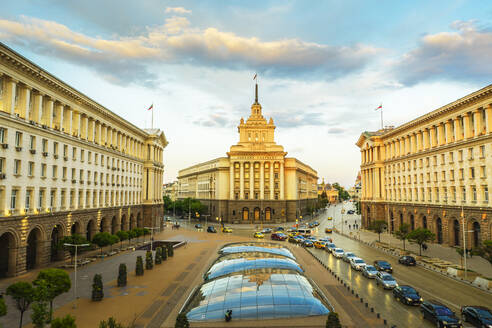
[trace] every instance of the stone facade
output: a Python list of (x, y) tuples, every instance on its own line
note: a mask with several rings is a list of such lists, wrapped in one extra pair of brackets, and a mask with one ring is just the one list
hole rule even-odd
[(426, 227), (436, 234), (436, 242), (453, 246), (464, 246), (463, 239), (466, 238), (466, 248), (480, 247), (483, 240), (492, 240), (492, 210), (489, 195), (489, 189), (492, 184), (492, 84), (484, 88), (396, 128), (389, 128), (373, 132), (363, 132), (356, 144), (361, 150), (362, 195), (361, 206), (363, 227), (367, 227), (375, 220), (386, 220), (390, 231), (397, 230), (402, 223), (408, 223), (411, 228)]
[(164, 133), (157, 129), (140, 129), (61, 81), (15, 52), (0, 43), (0, 277), (16, 275), (62, 257), (54, 246), (61, 237), (80, 232), (90, 238), (98, 231), (116, 232), (131, 227), (156, 226), (162, 224), (163, 208), (162, 190), (163, 162), (163, 151), (167, 144)]
[(224, 222), (248, 223), (261, 222), (284, 222), (293, 221), (310, 211), (317, 199), (317, 172), (307, 165), (294, 158), (286, 157), (286, 153), (281, 145), (276, 144), (274, 138), (275, 126), (271, 117), (268, 122), (262, 115), (262, 108), (258, 101), (257, 84), (255, 101), (251, 107), (251, 114), (246, 123), (242, 117), (238, 128), (240, 141), (231, 147), (226, 156), (192, 166), (179, 171), (178, 182), (178, 198), (182, 199), (188, 197), (199, 199), (206, 205), (210, 207), (210, 215), (212, 220), (220, 219)]

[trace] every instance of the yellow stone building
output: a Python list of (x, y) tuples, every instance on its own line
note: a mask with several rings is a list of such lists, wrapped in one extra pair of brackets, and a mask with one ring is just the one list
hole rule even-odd
[(164, 168), (163, 153), (167, 143), (164, 133), (158, 129), (141, 129), (73, 88), (17, 53), (0, 43), (0, 277), (13, 276), (60, 259), (64, 254), (55, 246), (62, 237), (76, 233), (84, 235), (89, 240), (98, 232), (115, 232), (136, 227), (158, 226), (162, 223), (163, 211), (162, 184)]
[(451, 245), (463, 246), (463, 221), (461, 217), (462, 209), (464, 213), (466, 248), (479, 247), (482, 241), (492, 239), (492, 209), (488, 190), (492, 184), (492, 84), (486, 87), (398, 127), (371, 132), (363, 132), (356, 144), (361, 151), (362, 195), (361, 206), (363, 226), (367, 227), (374, 220), (386, 220), (391, 231), (397, 230), (402, 223), (408, 223), (412, 229), (419, 227), (428, 228), (436, 234), (436, 242)]
[(258, 88), (256, 84), (255, 95), (255, 101), (251, 108), (251, 114), (246, 123), (242, 117), (238, 126), (239, 136), (239, 143), (230, 147), (227, 157), (222, 157), (206, 162), (195, 165), (179, 171), (178, 182), (178, 188), (179, 198), (193, 197), (200, 200), (209, 207), (212, 218), (221, 218), (222, 222), (241, 223), (268, 222), (280, 222), (295, 221), (299, 216), (311, 211), (317, 199), (317, 172), (307, 165), (294, 158), (289, 158), (281, 145), (276, 144), (274, 138), (275, 126), (271, 117), (268, 122), (262, 115), (262, 108), (258, 101)]
[(324, 179), (323, 179), (322, 183), (318, 185), (318, 197), (319, 195), (320, 197), (323, 192), (326, 194), (327, 199), (329, 203), (333, 204), (338, 202), (338, 199), (339, 193), (337, 189), (333, 188), (331, 184), (325, 184)]

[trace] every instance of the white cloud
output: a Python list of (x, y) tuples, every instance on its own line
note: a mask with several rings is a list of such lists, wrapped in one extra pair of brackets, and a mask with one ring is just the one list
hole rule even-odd
[(165, 26), (164, 24), (165, 30), (166, 32), (170, 34), (178, 34), (190, 25), (190, 23), (188, 19), (184, 17), (180, 17), (174, 16), (173, 17), (166, 19)]
[(165, 11), (165, 13), (169, 13), (184, 14), (190, 14), (193, 12), (190, 10), (186, 9), (183, 7), (167, 7)]
[(425, 80), (440, 80), (444, 79), (455, 80), (464, 80), (483, 83), (489, 83), (492, 75), (492, 31), (477, 29), (474, 21), (456, 21), (450, 26), (456, 31), (450, 32), (443, 32), (424, 36), (417, 48), (404, 55), (394, 68), (398, 79), (403, 83), (407, 85), (415, 84)]

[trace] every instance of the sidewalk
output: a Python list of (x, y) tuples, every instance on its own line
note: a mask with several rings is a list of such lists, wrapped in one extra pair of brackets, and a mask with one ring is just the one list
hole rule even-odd
[[(462, 257), (456, 252), (455, 248), (432, 243), (427, 243), (427, 250), (422, 250), (422, 255), (432, 258), (438, 258), (458, 265), (462, 265)], [(482, 257), (474, 256), (471, 258), (467, 258), (467, 268), (481, 274), (486, 277), (492, 277), (492, 264)], [(369, 243), (376, 241), (378, 241), (378, 234), (367, 230), (348, 230), (350, 237), (358, 237), (357, 232), (360, 232), (360, 240)], [(381, 233), (381, 242), (386, 243), (393, 247), (403, 249), (403, 243), (402, 241), (387, 233)], [(419, 255), (419, 245), (411, 243), (407, 240), (405, 243), (405, 249)], [(346, 230), (344, 234), (348, 234)]]

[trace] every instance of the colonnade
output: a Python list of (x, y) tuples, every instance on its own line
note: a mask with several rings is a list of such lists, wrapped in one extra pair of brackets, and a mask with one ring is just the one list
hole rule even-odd
[[(262, 200), (267, 199), (273, 200), (276, 199), (281, 200), (285, 199), (284, 176), (284, 163), (280, 161), (236, 161), (232, 160), (230, 164), (230, 195), (230, 199), (258, 199)], [(255, 168), (259, 170), (259, 177), (255, 178)], [(248, 182), (249, 188), (244, 187)], [(239, 189), (236, 183), (239, 182)], [(254, 184), (258, 181), (258, 185)]]

